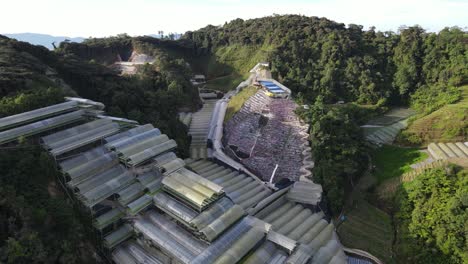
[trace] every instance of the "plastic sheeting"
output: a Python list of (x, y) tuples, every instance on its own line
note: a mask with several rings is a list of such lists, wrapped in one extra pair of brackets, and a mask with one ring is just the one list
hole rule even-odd
[(188, 249), (196, 254), (200, 254), (204, 250), (206, 249), (208, 245), (197, 239), (188, 232), (173, 222), (168, 219), (164, 216), (154, 211), (149, 211), (146, 216), (147, 218), (151, 220), (154, 225), (160, 228), (171, 235), (176, 241)]
[(51, 146), (58, 143), (59, 142), (70, 137), (78, 134), (83, 133), (101, 126), (111, 124), (112, 122), (111, 120), (103, 119), (99, 119), (90, 122), (64, 130), (58, 132), (41, 138), (45, 145), (47, 146)]
[(123, 148), (116, 149), (116, 152), (120, 154), (119, 155), (124, 157), (127, 158), (135, 154), (143, 152), (145, 150), (161, 144), (168, 141), (170, 139), (164, 134), (162, 135), (156, 135), (140, 142), (126, 146), (127, 147)]
[(207, 226), (200, 231), (208, 241), (212, 241), (244, 215), (244, 211), (239, 205), (235, 205), (226, 212)]
[(150, 130), (149, 130), (139, 134), (129, 137), (126, 138), (122, 138), (118, 140), (113, 141), (105, 145), (105, 147), (111, 150), (115, 150), (122, 149), (131, 145), (137, 144), (140, 142), (152, 137), (161, 135), (161, 133), (159, 129), (155, 128)]
[(252, 228), (253, 222), (252, 218), (246, 217), (239, 222), (234, 226), (228, 230), (220, 237), (216, 240), (204, 251), (195, 258), (191, 259), (190, 264), (198, 264), (213, 263), (220, 256), (245, 233)]
[(62, 126), (75, 122), (82, 120), (84, 117), (84, 111), (81, 110), (61, 115), (40, 121), (8, 130), (0, 132), (0, 145), (8, 142), (13, 141), (20, 137), (24, 137), (31, 136), (37, 134)]
[(149, 124), (144, 124), (146, 125), (139, 126), (117, 134), (109, 137), (105, 138), (105, 140), (107, 144), (111, 144), (117, 141), (118, 140), (123, 140), (150, 130), (154, 128), (153, 125)]
[(133, 235), (133, 230), (131, 226), (127, 224), (125, 224), (115, 231), (111, 233), (104, 238), (104, 245), (108, 248), (112, 248), (127, 239)]
[(323, 190), (321, 185), (309, 182), (295, 182), (294, 184), (287, 194), (287, 198), (291, 201), (307, 204), (315, 205), (320, 202)]
[(201, 213), (196, 217), (192, 220), (190, 222), (196, 227), (200, 230), (217, 219), (226, 212), (232, 207), (235, 205), (232, 201), (225, 197), (223, 197), (215, 203), (209, 208)]
[(205, 208), (224, 194), (221, 187), (186, 169), (183, 168), (165, 177), (162, 182), (165, 189), (169, 192), (185, 201), (195, 209), (201, 212)]
[(272, 257), (276, 250), (276, 248), (275, 244), (269, 241), (267, 241), (261, 245), (255, 252), (248, 257), (244, 263), (245, 264), (267, 264)]
[(78, 192), (85, 193), (105, 183), (126, 172), (126, 170), (123, 166), (119, 165), (115, 165), (117, 166), (112, 167), (109, 169), (94, 175), (86, 179), (86, 180), (75, 186), (75, 190)]
[(64, 160), (59, 162), (59, 166), (61, 167), (62, 171), (67, 171), (71, 170), (71, 169), (84, 164), (99, 157), (103, 155), (108, 151), (103, 147), (98, 147), (91, 150), (69, 159)]
[(125, 215), (123, 211), (118, 208), (115, 208), (111, 210), (96, 218), (93, 223), (94, 227), (100, 230), (122, 218)]
[(144, 191), (144, 189), (143, 185), (139, 182), (136, 182), (121, 190), (117, 193), (118, 198), (118, 202), (123, 206), (127, 205), (127, 204), (143, 195)]
[(97, 158), (78, 166), (74, 167), (64, 172), (71, 177), (71, 181), (66, 184), (71, 186), (75, 186), (93, 175), (97, 174), (110, 168), (118, 164), (118, 159), (114, 153), (110, 153), (101, 156)]
[(82, 133), (77, 134), (61, 141), (56, 144), (51, 145), (51, 149), (50, 151), (52, 155), (56, 156), (61, 155), (70, 151), (74, 150), (78, 148), (97, 141), (105, 137), (106, 136), (114, 134), (118, 132), (120, 128), (118, 124), (110, 123)]
[(87, 192), (82, 194), (85, 204), (91, 207), (102, 201), (111, 195), (118, 191), (132, 182), (136, 178), (129, 172), (127, 171), (109, 181), (106, 182)]
[(152, 197), (149, 195), (144, 195), (142, 196), (130, 203), (126, 206), (128, 214), (133, 216), (137, 214), (152, 204)]
[(180, 202), (171, 196), (168, 195), (163, 192), (158, 192), (160, 193), (155, 194), (153, 198), (155, 205), (163, 211), (171, 216), (180, 222), (189, 224), (199, 213), (191, 208)]
[(69, 111), (77, 109), (78, 103), (74, 102), (67, 102), (58, 104), (30, 111), (2, 118), (0, 118), (0, 130), (4, 130), (12, 127), (21, 125), (38, 120)]
[(132, 263), (139, 264), (163, 264), (167, 263), (165, 259), (161, 259), (153, 255), (148, 252), (134, 241), (128, 241), (118, 246), (112, 253), (112, 259), (118, 264), (134, 264)]
[(141, 218), (134, 221), (135, 230), (139, 233), (143, 234), (145, 238), (149, 240), (154, 244), (175, 258), (179, 261), (183, 263), (188, 263), (196, 257), (196, 253), (191, 251), (178, 242), (167, 232), (155, 225), (149, 220), (145, 218)]
[(227, 249), (225, 253), (218, 258), (214, 263), (217, 264), (235, 264), (240, 260), (257, 244), (262, 240), (265, 234), (264, 231), (257, 227), (253, 227), (253, 228), (239, 238), (232, 246)]
[(185, 162), (182, 159), (178, 158), (164, 164), (159, 166), (159, 167), (163, 169), (163, 171), (165, 174), (169, 174), (185, 166)]
[(313, 256), (312, 264), (316, 264), (327, 263), (342, 249), (340, 244), (335, 240), (329, 240), (326, 244), (325, 246), (321, 247), (319, 251)]
[(141, 152), (135, 154), (127, 158), (126, 161), (129, 165), (134, 166), (136, 166), (156, 156), (168, 151), (175, 149), (177, 146), (176, 142), (174, 140), (170, 140), (161, 144), (145, 149)]

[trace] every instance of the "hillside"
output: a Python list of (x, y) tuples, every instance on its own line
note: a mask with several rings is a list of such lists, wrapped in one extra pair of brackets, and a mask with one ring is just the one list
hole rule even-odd
[(64, 41), (79, 42), (77, 43), (81, 42), (86, 38), (80, 37), (55, 36), (54, 36), (46, 34), (32, 33), (18, 33), (14, 34), (3, 34), (8, 37), (15, 39), (19, 41), (27, 42), (33, 45), (40, 45), (45, 47), (52, 51), (54, 47), (53, 43), (57, 46), (59, 45), (58, 44)]
[(243, 74), (260, 60), (271, 61), (272, 75), (301, 97), (312, 103), (317, 95), (324, 96), (325, 101), (333, 103), (340, 100), (357, 102), (363, 104), (386, 104), (404, 105), (409, 103), (410, 95), (425, 85), (430, 86), (440, 82), (446, 85), (459, 86), (467, 82), (468, 73), (466, 69), (467, 59), (465, 55), (468, 43), (466, 34), (459, 28), (447, 28), (438, 33), (428, 33), (418, 26), (403, 28), (399, 34), (392, 32), (379, 32), (372, 28), (365, 30), (359, 25), (346, 25), (323, 18), (294, 15), (274, 16), (248, 20), (236, 19), (219, 27), (209, 26), (196, 31), (186, 33), (183, 38), (192, 41), (196, 54), (208, 56), (206, 73), (210, 77), (226, 76), (224, 80), (217, 81), (222, 85), (229, 83)]
[[(122, 38), (105, 40), (113, 44), (101, 50), (85, 43), (62, 43), (59, 49), (55, 51), (50, 51), (45, 48), (14, 40), (0, 36), (0, 68), (2, 72), (0, 79), (0, 94), (3, 98), (0, 109), (12, 109), (18, 99), (33, 93), (40, 94), (39, 90), (44, 90), (50, 87), (59, 89), (63, 93), (76, 95), (102, 102), (109, 107), (108, 112), (114, 115), (155, 124), (178, 141), (181, 152), (188, 144), (183, 125), (176, 118), (179, 108), (195, 108), (199, 102), (197, 90), (190, 84), (191, 70), (183, 59), (174, 57), (166, 52), (157, 49), (158, 43), (154, 43), (154, 53), (156, 60), (153, 65), (143, 65), (140, 74), (133, 76), (120, 76), (113, 70), (105, 65), (111, 57), (119, 51), (126, 52), (126, 42), (131, 43), (132, 39)], [(23, 111), (41, 106), (36, 104), (23, 107)], [(145, 47), (142, 43), (139, 48), (146, 52)], [(5, 111), (2, 115), (12, 114), (12, 111)], [(64, 86), (74, 90), (63, 90)], [(148, 38), (153, 41), (159, 40)]]
[[(366, 141), (360, 126), (373, 116), (395, 106), (413, 107), (419, 113), (400, 138), (401, 143), (421, 146), (432, 141), (467, 141), (466, 126), (468, 70), (468, 34), (459, 28), (447, 28), (437, 33), (430, 33), (418, 26), (403, 28), (398, 32), (379, 32), (372, 28), (365, 30), (359, 25), (346, 25), (323, 18), (294, 15), (274, 16), (247, 20), (237, 19), (220, 26), (208, 26), (199, 30), (185, 33), (181, 39), (173, 40), (148, 37), (133, 37), (123, 34), (114, 37), (86, 39), (81, 43), (63, 42), (54, 51), (38, 46), (0, 36), (0, 118), (61, 102), (66, 95), (80, 96), (104, 103), (108, 114), (150, 124), (177, 141), (177, 156), (187, 158), (190, 141), (187, 129), (177, 118), (178, 112), (194, 112), (201, 104), (197, 89), (189, 82), (194, 73), (204, 74), (208, 77), (207, 88), (226, 91), (231, 90), (247, 77), (248, 71), (259, 61), (269, 61), (273, 77), (291, 89), (293, 98), (286, 104), (264, 95), (265, 105), (277, 107), (270, 114), (272, 122), (267, 124), (265, 138), (291, 139), (292, 143), (277, 145), (259, 140), (258, 153), (289, 152), (297, 164), (301, 163), (299, 146), (310, 147), (313, 159), (312, 179), (324, 188), (320, 207), (328, 217), (342, 222), (343, 211), (349, 217), (339, 230), (347, 247), (357, 245), (386, 260), (396, 261), (393, 252), (404, 262), (422, 263), (435, 253), (453, 254), (444, 247), (443, 230), (437, 223), (437, 234), (417, 230), (421, 226), (413, 221), (426, 206), (426, 201), (438, 209), (449, 203), (429, 197), (424, 186), (437, 187), (440, 182), (430, 182), (434, 175), (448, 178), (440, 183), (450, 192), (440, 194), (444, 199), (457, 194), (462, 202), (466, 195), (465, 171), (457, 176), (449, 171), (438, 171), (402, 188), (397, 201), (380, 201), (374, 194), (374, 189), (385, 179), (396, 178), (425, 156), (416, 149), (384, 147), (375, 152), (375, 146)], [(35, 257), (44, 263), (90, 263), (80, 251), (90, 252), (84, 221), (62, 198), (59, 190), (54, 188), (55, 164), (21, 137), (17, 146), (0, 150), (0, 262), (27, 262)], [(246, 88), (228, 103), (227, 121), (248, 101), (256, 102), (256, 88)], [(242, 153), (254, 153), (241, 140), (251, 140), (254, 129), (236, 130), (234, 123), (224, 134), (241, 138), (240, 144), (231, 144), (235, 149), (245, 148)], [(122, 75), (115, 68), (115, 62), (126, 62), (139, 55), (147, 58), (132, 75)], [(211, 115), (205, 117), (191, 124), (204, 146)], [(230, 173), (218, 163), (190, 160), (202, 173), (211, 170)], [(277, 162), (267, 156), (254, 167), (271, 176), (271, 169), (284, 159), (279, 154)], [(265, 109), (263, 105), (244, 114), (258, 119)], [(459, 222), (446, 219), (448, 224), (458, 223), (449, 230), (453, 236), (463, 228)], [(375, 178), (361, 190), (358, 186), (367, 175)], [(244, 202), (257, 195), (260, 188), (249, 191)], [(415, 259), (410, 258), (427, 245), (436, 248), (424, 251)], [(301, 124), (300, 131), (288, 128), (292, 121)], [(453, 261), (466, 256), (460, 246)], [(389, 211), (402, 214), (395, 217), (388, 215)], [(405, 231), (401, 237), (395, 237), (395, 232)], [(262, 125), (255, 118), (251, 124)], [(458, 204), (455, 209), (462, 210), (464, 205)], [(287, 177), (294, 174), (282, 171)], [(275, 121), (286, 126), (275, 126)], [(299, 164), (290, 168), (297, 171)], [(288, 223), (288, 228), (294, 228), (293, 223)]]
[(403, 132), (400, 142), (404, 144), (418, 144), (426, 146), (428, 144), (432, 142), (453, 142), (466, 140), (468, 136), (468, 86), (466, 85), (459, 88), (461, 97), (456, 103), (448, 104), (429, 114), (416, 119), (410, 123), (409, 127)]

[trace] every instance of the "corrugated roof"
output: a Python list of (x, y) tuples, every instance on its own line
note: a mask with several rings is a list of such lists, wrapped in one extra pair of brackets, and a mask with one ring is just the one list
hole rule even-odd
[(252, 207), (272, 193), (270, 189), (246, 175), (233, 170), (233, 169), (226, 167), (210, 161), (202, 160), (198, 161), (190, 161), (187, 165), (193, 169), (196, 172), (205, 178), (223, 187), (226, 194), (229, 197), (237, 204), (238, 204), (245, 209)]
[(0, 132), (0, 144), (8, 143), (15, 140), (20, 137), (25, 137), (34, 135), (59, 127), (82, 120), (83, 120), (84, 116), (84, 111), (80, 110), (77, 111), (61, 115), (40, 121)]
[(164, 187), (167, 191), (185, 201), (196, 210), (201, 211), (206, 208), (224, 194), (222, 187), (205, 179), (202, 177), (184, 168), (183, 168), (165, 177), (162, 182)]
[(13, 127), (29, 123), (46, 118), (74, 110), (76, 110), (78, 106), (78, 102), (64, 102), (64, 103), (53, 105), (46, 107), (6, 117), (0, 119), (0, 130), (4, 130)]
[(289, 190), (287, 196), (289, 200), (301, 203), (315, 205), (321, 201), (322, 194), (323, 190), (321, 185), (310, 182), (304, 182), (300, 181), (294, 183), (292, 187)]
[(160, 255), (159, 257), (152, 254), (145, 249), (135, 241), (131, 240), (120, 245), (112, 252), (113, 260), (118, 264), (139, 264), (143, 263), (148, 264), (161, 264), (168, 263), (169, 259), (167, 257), (165, 258)]

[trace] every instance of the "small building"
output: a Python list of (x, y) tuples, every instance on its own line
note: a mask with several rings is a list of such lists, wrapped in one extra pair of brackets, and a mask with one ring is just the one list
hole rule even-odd
[(260, 62), (256, 64), (249, 72), (252, 73), (256, 73), (263, 68), (267, 68), (269, 67), (269, 63), (267, 62)]
[(265, 79), (263, 80), (258, 80), (258, 82), (261, 86), (263, 88), (266, 90), (266, 94), (270, 97), (277, 98), (288, 98), (291, 93), (291, 91), (283, 85), (276, 81), (272, 79)]
[(206, 81), (205, 76), (203, 75), (197, 74), (199, 75), (194, 75), (193, 80), (198, 83), (205, 83)]

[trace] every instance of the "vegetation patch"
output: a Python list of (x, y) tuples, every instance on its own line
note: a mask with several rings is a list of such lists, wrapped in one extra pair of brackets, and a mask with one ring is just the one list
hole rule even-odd
[(206, 84), (205, 83), (205, 88), (215, 90), (226, 92), (233, 90), (235, 88), (243, 81), (247, 78), (247, 76), (236, 73), (232, 73), (232, 74), (226, 76), (218, 77), (214, 79), (208, 80)]
[(446, 167), (429, 170), (417, 177), (414, 181), (403, 184), (396, 197), (396, 202), (399, 209), (396, 215), (397, 232), (396, 249), (399, 263), (468, 263), (468, 242), (466, 234), (468, 227), (468, 198), (468, 170), (452, 165)]
[(421, 145), (425, 146), (432, 142), (445, 142), (462, 141), (466, 139), (468, 135), (468, 84), (459, 88), (461, 96), (461, 100), (452, 104), (448, 104), (433, 112), (425, 116), (419, 118), (412, 121), (408, 127), (400, 136), (397, 140), (400, 143), (408, 145)]
[(384, 145), (376, 150), (373, 154), (373, 160), (375, 167), (374, 174), (379, 184), (386, 180), (392, 178), (400, 176), (404, 173), (413, 169), (409, 165), (422, 161), (428, 157), (427, 153), (422, 152), (415, 148), (404, 148), (396, 146)]
[(393, 230), (391, 218), (388, 214), (367, 202), (365, 199), (360, 197), (350, 206), (344, 210), (344, 215), (346, 216), (346, 220), (338, 226), (337, 230), (341, 241), (346, 247), (362, 249), (369, 252), (379, 258), (385, 263), (396, 263), (392, 258), (391, 252), (393, 237)]
[(257, 92), (257, 88), (253, 86), (250, 86), (245, 88), (237, 94), (233, 96), (230, 100), (228, 104), (224, 121), (225, 122), (229, 121), (242, 107), (247, 100)]

